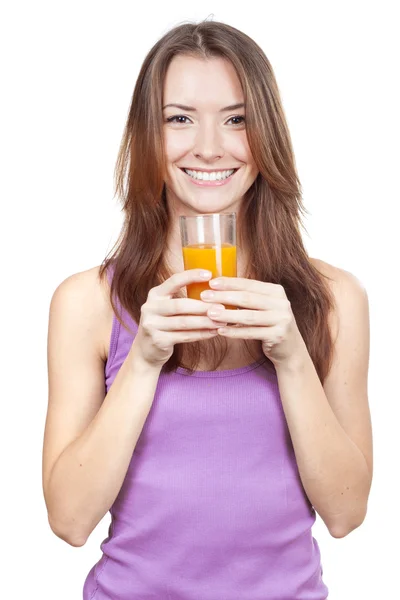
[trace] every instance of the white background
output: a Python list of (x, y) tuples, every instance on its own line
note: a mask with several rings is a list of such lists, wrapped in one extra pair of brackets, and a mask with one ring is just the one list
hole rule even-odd
[(2, 402), (6, 412), (1, 422), (2, 492), (2, 589), (10, 589), (3, 597), (72, 600), (81, 598), (84, 578), (100, 556), (99, 544), (107, 535), (109, 519), (107, 514), (82, 548), (73, 548), (53, 535), (48, 525), (41, 485), (41, 454), (47, 403), (46, 345), (49, 303), (56, 286), (67, 276), (100, 264), (116, 237), (123, 219), (113, 187), (113, 171), (132, 93), (142, 61), (152, 46), (170, 27), (187, 20), (202, 20), (211, 15), (247, 33), (263, 48), (275, 71), (292, 138), (308, 216), (304, 240), (309, 254), (354, 273), (366, 287), (370, 300), (371, 342), (369, 392), (374, 434), (374, 477), (367, 518), (361, 527), (339, 541), (331, 537), (319, 517), (312, 531), (321, 548), (325, 581), (330, 589), (330, 600), (393, 599), (398, 593), (399, 486), (398, 481), (399, 320), (398, 245), (399, 164), (398, 22), (394, 16), (396, 1), (354, 2), (287, 1), (201, 2), (199, 11), (192, 3), (175, 1), (158, 4), (116, 1), (14, 2), (3, 7), (0, 39), (2, 62), (1, 158), (2, 330)]

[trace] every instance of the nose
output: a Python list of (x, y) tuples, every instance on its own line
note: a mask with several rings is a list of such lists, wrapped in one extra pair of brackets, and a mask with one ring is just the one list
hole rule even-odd
[(222, 157), (224, 153), (222, 148), (219, 134), (216, 127), (210, 123), (200, 127), (196, 136), (193, 151), (194, 156), (208, 162), (212, 162), (212, 161)]

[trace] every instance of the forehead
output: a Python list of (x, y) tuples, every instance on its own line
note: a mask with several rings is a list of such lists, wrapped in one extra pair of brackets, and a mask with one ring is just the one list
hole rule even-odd
[(168, 67), (164, 83), (163, 98), (163, 104), (175, 102), (195, 106), (199, 109), (203, 107), (217, 110), (222, 106), (243, 102), (243, 94), (240, 82), (233, 66), (228, 60), (219, 57), (208, 59), (202, 59), (184, 56), (175, 56)]

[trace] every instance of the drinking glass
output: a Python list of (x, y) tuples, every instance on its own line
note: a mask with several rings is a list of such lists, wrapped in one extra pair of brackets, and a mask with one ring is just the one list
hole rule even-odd
[[(212, 272), (213, 278), (220, 276), (237, 277), (236, 230), (236, 212), (229, 213), (213, 213), (190, 216), (180, 216), (179, 219), (184, 265), (185, 270), (196, 268), (206, 269)], [(200, 294), (203, 290), (210, 289), (207, 282), (196, 282), (186, 286), (188, 298), (201, 299)], [(238, 307), (226, 305), (226, 309), (235, 309)]]

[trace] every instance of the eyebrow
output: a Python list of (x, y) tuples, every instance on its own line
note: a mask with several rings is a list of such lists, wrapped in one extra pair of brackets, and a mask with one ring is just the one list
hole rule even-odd
[[(173, 103), (175, 104), (168, 104), (163, 107), (163, 110), (168, 107), (174, 107), (187, 111), (193, 112), (197, 112), (197, 109), (194, 107)], [(219, 112), (224, 112), (246, 107), (244, 103), (238, 103), (226, 107), (221, 109)]]

